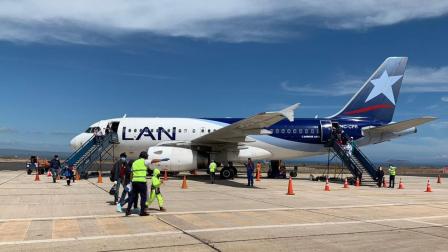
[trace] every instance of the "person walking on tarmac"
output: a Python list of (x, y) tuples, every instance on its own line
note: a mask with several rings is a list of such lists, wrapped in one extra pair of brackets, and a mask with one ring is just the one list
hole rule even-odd
[(389, 173), (390, 179), (389, 184), (389, 188), (394, 188), (395, 182), (396, 171), (396, 167), (392, 165), (389, 165)]
[(380, 166), (377, 172), (377, 177), (378, 179), (377, 184), (380, 189), (382, 184), (382, 183), (384, 179), (384, 171), (382, 167)]
[(254, 165), (251, 159), (252, 158), (248, 158), (248, 162), (246, 164), (247, 176), (248, 182), (247, 186), (252, 187), (254, 186), (253, 171), (254, 173)]
[(209, 166), (209, 170), (211, 182), (211, 184), (214, 184), (215, 180), (215, 174), (217, 166), (217, 165), (213, 159)]
[(140, 216), (148, 216), (148, 214), (145, 210), (145, 206), (147, 198), (147, 186), (146, 182), (147, 170), (148, 169), (145, 162), (148, 158), (148, 154), (146, 151), (142, 151), (139, 156), (139, 159), (133, 162), (132, 167), (132, 188), (131, 195), (126, 212), (126, 216), (129, 216), (131, 213), (131, 208), (135, 199), (137, 198), (137, 195), (140, 195), (141, 204), (140, 205), (141, 207), (140, 212)]
[[(126, 172), (128, 169), (130, 170), (129, 164), (126, 153), (121, 153), (120, 155), (120, 159), (115, 163), (111, 171), (111, 180), (116, 183), (115, 184), (114, 204), (118, 205), (119, 193), (120, 185), (123, 185), (124, 188), (128, 184), (124, 184), (125, 176)], [(123, 192), (124, 194), (124, 189)]]
[(59, 173), (59, 171), (61, 167), (61, 163), (60, 163), (58, 155), (55, 155), (53, 159), (50, 162), (50, 167), (53, 180), (53, 183), (56, 183), (56, 179)]
[(167, 210), (163, 207), (164, 201), (163, 197), (160, 191), (160, 187), (162, 183), (162, 181), (160, 179), (160, 170), (156, 168), (153, 171), (152, 177), (151, 180), (151, 188), (150, 197), (148, 201), (146, 202), (146, 206), (150, 207), (148, 206), (155, 200), (153, 199), (157, 198), (158, 204), (161, 212), (162, 211), (166, 211)]

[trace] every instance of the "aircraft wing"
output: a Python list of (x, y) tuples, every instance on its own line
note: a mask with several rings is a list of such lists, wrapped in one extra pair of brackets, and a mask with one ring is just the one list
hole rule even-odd
[(264, 129), (286, 118), (290, 121), (294, 121), (294, 110), (299, 107), (300, 103), (298, 103), (279, 111), (273, 112), (264, 112), (245, 119), (239, 121), (224, 127), (208, 134), (192, 140), (192, 144), (208, 144), (231, 143), (236, 143), (245, 141), (246, 136), (251, 135), (256, 135), (271, 134), (271, 131)]
[(370, 135), (380, 135), (386, 133), (397, 133), (410, 129), (414, 128), (416, 126), (421, 125), (434, 120), (437, 119), (436, 117), (426, 116), (425, 117), (417, 118), (403, 121), (382, 126), (364, 129), (363, 130), (364, 133)]

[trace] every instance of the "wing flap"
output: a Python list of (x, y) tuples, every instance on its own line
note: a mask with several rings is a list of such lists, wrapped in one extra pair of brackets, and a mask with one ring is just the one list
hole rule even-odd
[(393, 123), (383, 126), (371, 128), (363, 129), (363, 132), (369, 134), (395, 133), (400, 132), (411, 128), (416, 126), (424, 124), (434, 120), (437, 119), (436, 117), (426, 116), (425, 117), (417, 118), (403, 121), (395, 123)]
[(196, 144), (200, 144), (227, 143), (234, 143), (241, 142), (245, 141), (246, 136), (251, 135), (260, 135), (271, 134), (272, 132), (264, 128), (271, 126), (276, 123), (286, 118), (291, 121), (295, 120), (294, 119), (294, 110), (298, 108), (300, 104), (298, 103), (276, 112), (267, 112), (261, 113), (245, 119), (239, 121), (203, 136), (193, 140), (192, 142)]

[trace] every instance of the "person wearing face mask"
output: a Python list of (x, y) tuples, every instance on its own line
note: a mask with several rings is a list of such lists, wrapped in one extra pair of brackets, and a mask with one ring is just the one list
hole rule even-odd
[(146, 206), (149, 206), (153, 202), (156, 197), (157, 199), (160, 210), (161, 211), (165, 211), (167, 210), (163, 207), (164, 201), (164, 199), (160, 191), (160, 187), (162, 183), (160, 176), (161, 174), (159, 169), (155, 168), (153, 171), (152, 177), (151, 180), (151, 191), (149, 200), (146, 202)]
[(53, 183), (56, 183), (56, 179), (59, 173), (60, 167), (61, 167), (61, 163), (60, 163), (58, 155), (55, 155), (53, 159), (50, 162), (50, 167), (53, 180)]
[[(126, 186), (129, 182), (127, 184), (125, 180), (127, 171), (130, 171), (129, 162), (128, 162), (126, 153), (121, 153), (120, 155), (120, 159), (115, 163), (111, 171), (111, 179), (115, 184), (114, 204), (117, 204), (117, 211), (121, 212), (121, 205), (123, 204), (120, 204), (123, 199), (124, 202), (124, 198), (126, 195)], [(120, 185), (122, 185), (124, 189), (123, 190), (120, 200), (120, 202), (118, 202), (119, 198), (119, 193)]]

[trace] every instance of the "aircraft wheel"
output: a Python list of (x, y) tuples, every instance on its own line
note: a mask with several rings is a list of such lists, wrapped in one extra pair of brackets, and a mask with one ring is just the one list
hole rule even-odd
[(223, 179), (230, 179), (234, 177), (234, 173), (233, 169), (232, 169), (228, 167), (223, 167), (225, 168), (221, 169), (220, 173), (220, 177)]
[(297, 177), (298, 173), (297, 175), (297, 171), (291, 171), (290, 174), (291, 177)]

